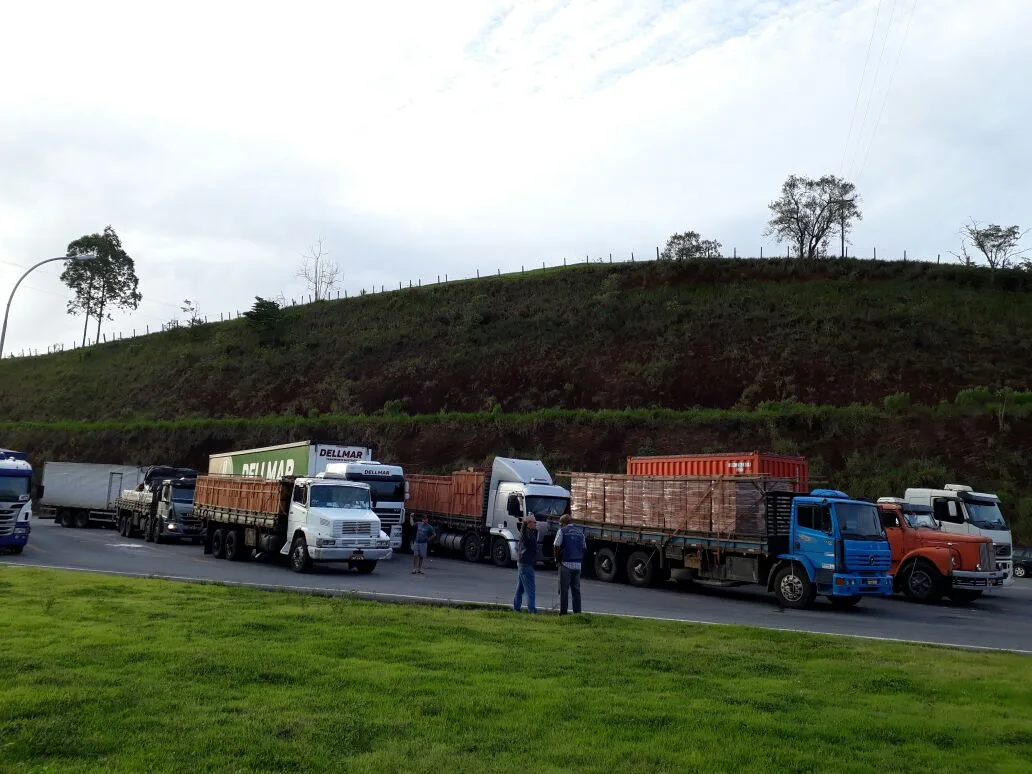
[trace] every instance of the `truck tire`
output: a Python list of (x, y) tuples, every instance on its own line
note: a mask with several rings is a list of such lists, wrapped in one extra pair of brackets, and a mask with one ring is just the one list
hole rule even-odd
[(781, 606), (793, 609), (806, 609), (812, 605), (816, 597), (816, 588), (810, 581), (802, 567), (793, 563), (779, 571), (774, 581), (774, 593)]
[(369, 560), (352, 563), (352, 566), (356, 569), (359, 574), (369, 574), (373, 572), (377, 564), (377, 561)]
[(596, 579), (606, 582), (615, 582), (619, 574), (619, 570), (616, 553), (614, 550), (608, 547), (602, 547), (595, 552), (593, 565)]
[(984, 592), (976, 590), (952, 590), (946, 593), (950, 600), (958, 605), (966, 605), (975, 601), (981, 597)]
[(63, 510), (58, 513), (57, 519), (62, 527), (69, 528), (73, 526), (73, 519), (71, 514), (68, 510)]
[(304, 535), (298, 535), (294, 539), (291, 545), (289, 560), (290, 569), (297, 573), (306, 573), (310, 568), (311, 564), (311, 560), (307, 550), (307, 544)]
[(213, 556), (218, 559), (224, 558), (225, 554), (225, 534), (222, 528), (218, 528), (214, 530), (211, 539), (211, 551)]
[(231, 529), (224, 532), (224, 554), (226, 559), (230, 561), (240, 561), (247, 558), (247, 549), (244, 543), (244, 537), (241, 530)]
[(464, 538), (462, 544), (462, 550), (464, 558), (470, 562), (478, 562), (481, 556), (482, 546), (480, 536), (474, 532), (468, 532)]
[(930, 562), (918, 559), (902, 570), (902, 588), (905, 595), (910, 601), (928, 604), (934, 603), (940, 600), (943, 594), (944, 586), (942, 575)]
[(629, 584), (638, 587), (650, 587), (655, 584), (656, 574), (655, 563), (648, 551), (633, 551), (626, 562), (626, 573)]
[(145, 523), (144, 533), (145, 537), (145, 542), (155, 542), (155, 532), (154, 534), (155, 520), (152, 518), (147, 518), (144, 523)]
[(13, 547), (12, 545), (11, 550), (13, 554), (18, 555), (22, 554), (24, 550), (24, 545), (18, 545)]
[(82, 529), (89, 527), (89, 519), (88, 514), (84, 511), (76, 511), (74, 515), (74, 527)]
[(510, 566), (511, 562), (510, 548), (508, 541), (501, 537), (495, 537), (492, 542), (491, 551), (491, 557), (493, 562), (496, 566), (503, 567)]
[(833, 608), (840, 609), (849, 609), (856, 606), (861, 601), (862, 597), (858, 596), (833, 596), (828, 598)]

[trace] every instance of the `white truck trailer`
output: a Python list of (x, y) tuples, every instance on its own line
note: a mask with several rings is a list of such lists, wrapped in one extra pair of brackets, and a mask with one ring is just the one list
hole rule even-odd
[(135, 488), (144, 481), (148, 467), (105, 464), (46, 461), (44, 466), (41, 484), (38, 494), (40, 513), (52, 514), (57, 522), (63, 526), (84, 528), (94, 524), (115, 525), (117, 514), (115, 502), (123, 490)]

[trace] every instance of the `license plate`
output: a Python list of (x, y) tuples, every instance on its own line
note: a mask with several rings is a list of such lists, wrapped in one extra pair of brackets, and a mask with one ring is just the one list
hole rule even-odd
[(353, 558), (361, 559), (364, 558), (364, 553), (361, 551), (353, 551), (352, 555), (352, 559)]
[(865, 581), (866, 585), (873, 586), (877, 586), (878, 584), (878, 580), (876, 579), (868, 579)]

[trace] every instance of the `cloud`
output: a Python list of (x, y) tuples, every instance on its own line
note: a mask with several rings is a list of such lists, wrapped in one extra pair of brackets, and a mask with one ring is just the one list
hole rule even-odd
[[(671, 232), (694, 228), (745, 255), (782, 249), (762, 239), (767, 204), (788, 174), (840, 173), (858, 182), (866, 217), (854, 235), (855, 252), (929, 257), (956, 248), (956, 232), (967, 217), (1021, 224), (1030, 202), (1024, 135), (1031, 86), (1013, 74), (1030, 70), (1032, 19), (1018, 0), (635, 0), (416, 3), (300, 2), (275, 8), (241, 3), (180, 2), (172, 13), (136, 3), (100, 1), (86, 5), (63, 2), (22, 3), (6, 14), (7, 28), (20, 30), (0, 52), (5, 81), (0, 103), (0, 287), (9, 287), (33, 258), (58, 254), (75, 237), (113, 224), (137, 262), (145, 299), (138, 313), (117, 319), (110, 330), (152, 328), (176, 315), (184, 297), (213, 312), (247, 309), (255, 296), (302, 295), (295, 274), (302, 254), (319, 235), (342, 267), (348, 291), (540, 265), (585, 255), (650, 256)], [(7, 351), (78, 339), (82, 325), (65, 315), (57, 265), (42, 269), (23, 284), (13, 308)], [(863, 91), (858, 91), (868, 45), (871, 49)]]

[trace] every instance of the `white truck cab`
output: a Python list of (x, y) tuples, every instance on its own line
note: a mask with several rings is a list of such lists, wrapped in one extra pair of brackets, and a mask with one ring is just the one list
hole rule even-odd
[(332, 462), (326, 465), (325, 473), (351, 481), (362, 482), (368, 484), (373, 500), (373, 509), (380, 520), (382, 530), (389, 535), (392, 549), (398, 550), (402, 544), (402, 534), (405, 521), (405, 503), (408, 498), (408, 485), (404, 477), (403, 467), (372, 461), (356, 461), (341, 463)]
[(288, 555), (299, 546), (299, 536), (303, 536), (308, 557), (313, 561), (348, 562), (362, 571), (371, 571), (377, 561), (390, 559), (393, 554), (389, 536), (382, 531), (380, 520), (373, 510), (375, 503), (368, 484), (350, 481), (335, 473), (327, 471), (312, 477), (303, 477), (295, 479), (287, 521), (287, 539), (279, 553)]
[(557, 520), (570, 506), (570, 492), (564, 488), (556, 485), (544, 464), (538, 460), (527, 460), (497, 457), (494, 461), (490, 478), (487, 508), (487, 524), (491, 535), (500, 536), (509, 544), (511, 562), (518, 559), (518, 525), (529, 512), (535, 514), (540, 539), (548, 533), (550, 520)]
[(970, 534), (988, 537), (993, 540), (997, 568), (1006, 572), (1005, 585), (1013, 585), (1012, 535), (1001, 511), (999, 498), (996, 494), (975, 492), (969, 485), (947, 484), (942, 489), (908, 488), (904, 495), (904, 502), (930, 506), (934, 517), (940, 523), (942, 531), (960, 534)]

